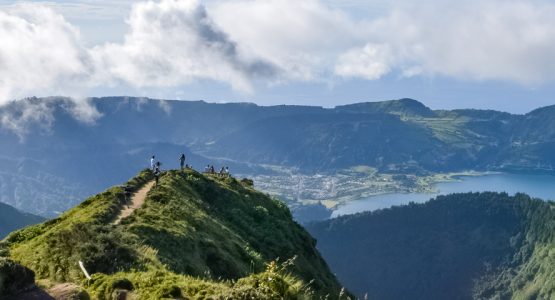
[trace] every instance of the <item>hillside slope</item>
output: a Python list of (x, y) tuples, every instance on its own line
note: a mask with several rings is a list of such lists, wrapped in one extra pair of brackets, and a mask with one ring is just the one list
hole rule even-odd
[[(122, 288), (129, 290), (145, 299), (176, 297), (222, 298), (228, 294), (236, 298), (250, 297), (268, 299), (279, 297), (294, 299), (312, 295), (338, 297), (342, 289), (315, 248), (315, 240), (299, 225), (292, 220), (290, 212), (284, 204), (267, 196), (232, 178), (220, 178), (188, 170), (184, 172), (169, 171), (162, 174), (159, 185), (148, 192), (145, 203), (117, 225), (115, 221), (127, 197), (122, 187), (114, 187), (87, 200), (58, 218), (11, 234), (3, 242), (4, 254), (18, 263), (33, 270), (38, 280), (46, 280), (51, 284), (68, 282), (80, 285), (94, 298), (106, 299)], [(151, 171), (144, 171), (126, 185), (134, 192), (152, 179)], [(82, 261), (93, 277), (93, 281), (86, 281), (78, 266), (78, 261)]]
[(347, 216), (309, 226), (309, 230), (318, 240), (319, 250), (343, 284), (360, 297), (366, 294), (372, 299), (550, 299), (555, 298), (555, 279), (553, 275), (555, 268), (555, 204), (532, 199), (522, 193), (512, 197), (506, 194), (492, 193), (471, 193), (441, 196), (425, 204), (415, 204), (368, 213)]
[(36, 224), (44, 221), (45, 219), (41, 217), (21, 212), (14, 208), (6, 204), (0, 203), (0, 239), (2, 239), (11, 232), (15, 230), (20, 229), (26, 226)]

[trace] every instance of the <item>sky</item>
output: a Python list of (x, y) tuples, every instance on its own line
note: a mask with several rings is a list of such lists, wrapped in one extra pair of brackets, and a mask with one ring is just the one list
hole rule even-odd
[(252, 102), (262, 105), (293, 104), (331, 107), (348, 103), (405, 98), (414, 98), (435, 109), (471, 108), (500, 110), (515, 113), (525, 113), (538, 107), (555, 104), (555, 2), (544, 0), (513, 1), (509, 0), (472, 0), (464, 1), (436, 0), (375, 0), (160, 0), (152, 1), (96, 0), (0, 1), (0, 105), (25, 97), (62, 95), (80, 99), (90, 96), (130, 95), (164, 99), (201, 100), (212, 102)]

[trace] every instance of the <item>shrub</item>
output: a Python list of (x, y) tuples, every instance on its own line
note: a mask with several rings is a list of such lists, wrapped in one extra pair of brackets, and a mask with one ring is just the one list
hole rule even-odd
[(5, 258), (0, 258), (0, 296), (12, 295), (17, 293), (22, 290), (34, 284), (35, 276), (33, 271), (25, 267), (20, 265), (9, 259)]

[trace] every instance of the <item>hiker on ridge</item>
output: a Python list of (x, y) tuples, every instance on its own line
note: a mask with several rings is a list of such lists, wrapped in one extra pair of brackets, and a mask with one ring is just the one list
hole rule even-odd
[(184, 154), (181, 154), (179, 161), (180, 159), (180, 167), (181, 171), (183, 171), (185, 163), (186, 158)]
[(153, 172), (155, 171), (156, 164), (155, 160), (155, 156), (153, 155), (150, 160), (150, 167)]
[(159, 179), (161, 172), (160, 167), (161, 163), (160, 162), (156, 162), (154, 171), (155, 183), (156, 188), (158, 185)]

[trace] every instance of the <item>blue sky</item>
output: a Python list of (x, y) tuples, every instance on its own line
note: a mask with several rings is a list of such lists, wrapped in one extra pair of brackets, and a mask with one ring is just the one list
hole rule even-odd
[(0, 1), (0, 33), (4, 37), (0, 49), (0, 89), (0, 103), (28, 96), (67, 95), (74, 97), (115, 95), (129, 95), (188, 100), (202, 99), (213, 102), (248, 101), (263, 105), (292, 104), (331, 106), (363, 101), (375, 101), (407, 97), (416, 99), (435, 109), (468, 108), (494, 109), (522, 114), (541, 106), (555, 104), (555, 19), (555, 5), (541, 0), (524, 1), (472, 0), (460, 3), (444, 0), (409, 1), (307, 0), (215, 0), (205, 1), (183, 0), (139, 1)]

